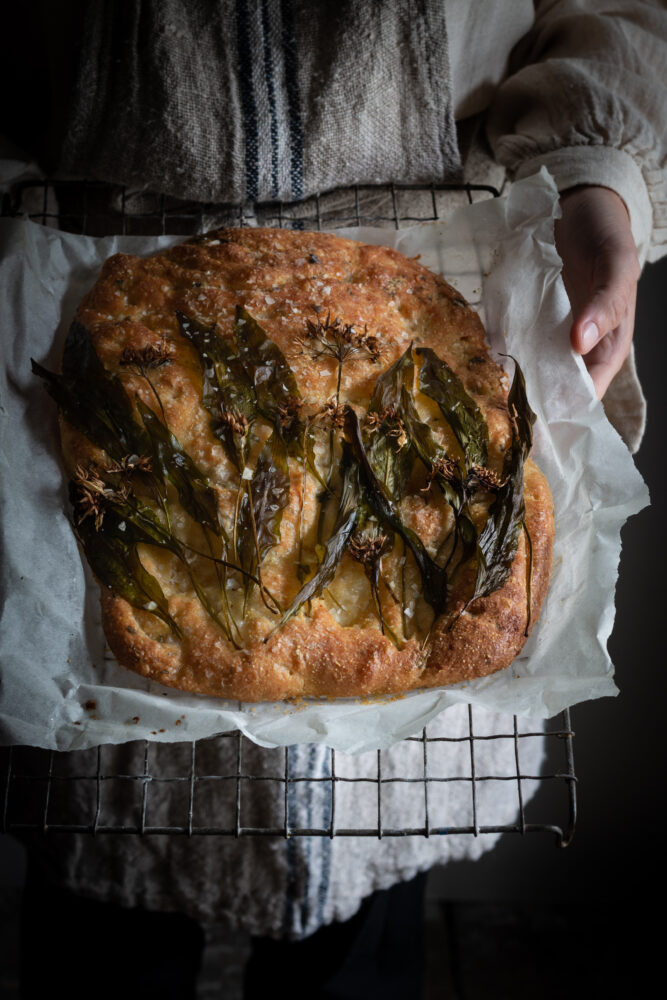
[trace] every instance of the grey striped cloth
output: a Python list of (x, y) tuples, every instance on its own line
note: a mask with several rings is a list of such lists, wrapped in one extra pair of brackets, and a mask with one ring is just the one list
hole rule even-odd
[(316, 3), (297, 0), (92, 0), (88, 10), (79, 68), (61, 166), (67, 172), (112, 182), (139, 186), (181, 198), (215, 202), (297, 200), (313, 193), (353, 184), (418, 183), (458, 179), (460, 166), (452, 107), (444, 0), (342, 0)]
[[(239, 759), (235, 740), (202, 740), (197, 744), (192, 816), (194, 827), (234, 829), (237, 813), (244, 829), (282, 829), (286, 816), (291, 829), (327, 831), (332, 822), (336, 835), (295, 836), (104, 836), (73, 834), (58, 839), (30, 833), (21, 836), (51, 881), (81, 895), (133, 908), (181, 912), (205, 922), (220, 922), (230, 930), (278, 938), (300, 940), (332, 921), (352, 918), (366, 896), (412, 878), (436, 864), (477, 860), (496, 843), (499, 833), (456, 833), (457, 828), (512, 826), (539, 787), (539, 782), (516, 774), (539, 775), (544, 754), (543, 723), (520, 718), (518, 731), (534, 733), (515, 747), (512, 716), (474, 708), (475, 746), (471, 746), (468, 706), (460, 703), (441, 714), (428, 725), (428, 802), (424, 784), (424, 751), (420, 741), (400, 743), (382, 753), (382, 766), (375, 751), (353, 756), (338, 752), (335, 759), (335, 801), (332, 814), (330, 750), (319, 743), (288, 748), (289, 780), (287, 802), (284, 795), (285, 749), (265, 749), (245, 742)], [(193, 752), (189, 743), (151, 745), (147, 761), (142, 741), (102, 747), (99, 767), (107, 778), (100, 786), (79, 776), (96, 774), (97, 749), (55, 755), (54, 774), (81, 778), (67, 783), (67, 795), (53, 797), (49, 807), (50, 823), (91, 823), (97, 812), (99, 824), (138, 826), (143, 815), (148, 826), (182, 826), (188, 822), (189, 781), (172, 779), (189, 775)], [(36, 816), (43, 807), (42, 782), (24, 782), (15, 790), (24, 817)], [(399, 830), (422, 828), (427, 823), (448, 835), (418, 836), (351, 836), (337, 834), (344, 829)], [(146, 766), (157, 779), (148, 783), (112, 775), (140, 776)], [(237, 785), (236, 770), (255, 777)]]

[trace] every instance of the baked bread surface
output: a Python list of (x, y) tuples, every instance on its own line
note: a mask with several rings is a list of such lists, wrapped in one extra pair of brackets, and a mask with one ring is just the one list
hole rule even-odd
[[(378, 379), (411, 345), (430, 348), (452, 368), (482, 412), (489, 428), (489, 469), (500, 477), (512, 434), (506, 375), (489, 357), (480, 318), (442, 278), (392, 249), (367, 245), (328, 234), (268, 229), (232, 229), (212, 232), (145, 259), (119, 253), (108, 260), (77, 313), (106, 369), (120, 377), (128, 395), (156, 410), (156, 390), (169, 429), (216, 490), (220, 519), (231, 537), (238, 508), (239, 474), (211, 429), (209, 415), (202, 405), (202, 369), (197, 351), (179, 330), (179, 312), (231, 339), (238, 306), (244, 307), (283, 353), (297, 380), (305, 413), (314, 417), (337, 395), (338, 364), (328, 356), (315, 358), (306, 338), (307, 324), (330, 318), (371, 334), (380, 352), (378, 359), (359, 353), (341, 366), (338, 399), (363, 416)], [(474, 559), (453, 574), (446, 613), (436, 618), (423, 596), (418, 569), (398, 539), (383, 558), (380, 594), (386, 631), (382, 629), (365, 568), (346, 551), (329, 587), (280, 627), (255, 586), (248, 600), (232, 590), (230, 600), (239, 627), (233, 644), (204, 610), (182, 563), (173, 554), (153, 546), (139, 545), (141, 564), (159, 580), (181, 637), (149, 611), (137, 609), (104, 585), (101, 589), (103, 625), (110, 647), (121, 664), (153, 680), (184, 690), (246, 701), (277, 700), (303, 696), (337, 697), (401, 692), (470, 680), (507, 667), (523, 646), (527, 629), (536, 621), (548, 584), (552, 558), (553, 514), (548, 484), (536, 464), (526, 461), (524, 480), (525, 520), (532, 544), (532, 570), (528, 565), (526, 534), (522, 532), (509, 577), (500, 589), (465, 606), (474, 588)], [(262, 584), (282, 608), (287, 608), (318, 562), (317, 533), (321, 486), (298, 458), (289, 458), (290, 494), (280, 527), (280, 539), (261, 562)], [(401, 503), (401, 515), (434, 558), (453, 523), (452, 511), (416, 462), (408, 495)], [(108, 457), (65, 420), (60, 420), (63, 451), (69, 473), (104, 464)], [(173, 530), (198, 553), (206, 549), (205, 533), (180, 506), (174, 490), (169, 500)], [(419, 414), (448, 453), (456, 453), (457, 442), (434, 402), (416, 393)], [(150, 372), (153, 385), (121, 360), (149, 348), (167, 355), (169, 361)], [(212, 561), (193, 555), (192, 566), (213, 602), (219, 581)], [(480, 531), (494, 495), (483, 492), (471, 508), (472, 519)], [(271, 430), (258, 424), (250, 468)], [(320, 433), (316, 460), (325, 463), (327, 433)], [(335, 502), (325, 519), (329, 531), (335, 512)], [(399, 581), (405, 601), (396, 599)]]

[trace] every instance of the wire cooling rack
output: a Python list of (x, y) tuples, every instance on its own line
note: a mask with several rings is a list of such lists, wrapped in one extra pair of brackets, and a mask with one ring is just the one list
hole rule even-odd
[[(302, 773), (291, 748), (261, 749), (237, 732), (189, 743), (171, 744), (141, 742), (65, 753), (22, 747), (2, 748), (2, 832), (198, 835), (293, 837), (384, 837), (551, 833), (559, 846), (568, 846), (574, 834), (577, 807), (572, 728), (569, 710), (547, 722), (544, 729), (525, 729), (516, 715), (506, 731), (488, 732), (475, 709), (468, 707), (466, 724), (453, 735), (432, 735), (433, 724), (389, 750), (368, 755), (363, 777), (346, 775), (346, 755), (321, 747), (319, 774)], [(197, 204), (96, 182), (33, 180), (21, 183), (3, 198), (2, 215), (24, 215), (41, 224), (84, 235), (191, 235), (217, 227), (259, 225), (307, 229), (333, 229), (351, 226), (400, 227), (440, 219), (445, 208), (499, 195), (488, 185), (453, 185), (358, 187), (316, 195), (295, 204), (227, 205)], [(512, 822), (494, 822), (482, 807), (489, 783), (511, 784), (515, 796)], [(414, 823), (393, 823), (390, 796), (398, 783), (408, 787)], [(304, 823), (297, 797), (317, 785), (324, 807), (318, 824)], [(451, 825), (439, 805), (445, 786), (467, 804), (467, 822)], [(359, 825), (340, 825), (341, 801), (349, 791), (364, 795), (366, 808), (358, 810)], [(531, 741), (544, 740), (546, 753), (542, 774), (527, 773), (520, 763)], [(489, 746), (505, 751), (505, 765), (492, 774), (483, 764)], [(258, 785), (263, 785), (261, 800), (272, 807), (252, 812)], [(217, 806), (213, 822), (203, 806), (213, 795)]]

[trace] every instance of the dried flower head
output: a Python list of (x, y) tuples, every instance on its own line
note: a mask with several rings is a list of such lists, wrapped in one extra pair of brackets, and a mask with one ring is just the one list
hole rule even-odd
[(380, 411), (374, 410), (367, 414), (364, 423), (364, 429), (370, 434), (374, 433), (382, 427), (388, 436), (396, 438), (398, 449), (399, 451), (409, 443), (409, 439), (404, 426), (399, 410), (395, 406), (391, 405)]
[(379, 359), (381, 352), (378, 338), (368, 333), (368, 327), (364, 325), (363, 331), (353, 324), (344, 323), (340, 317), (332, 319), (329, 311), (325, 320), (320, 318), (321, 308), (313, 307), (317, 317), (316, 321), (307, 320), (305, 337), (301, 341), (314, 359), (325, 356), (330, 357), (341, 364), (349, 358), (356, 355), (364, 356), (373, 363)]
[(285, 402), (278, 404), (277, 411), (281, 426), (284, 430), (289, 429), (293, 426), (298, 417), (302, 405), (302, 401), (298, 397), (293, 395), (289, 395)]
[(448, 481), (452, 481), (458, 477), (458, 466), (456, 462), (446, 456), (440, 456), (435, 459), (433, 463), (433, 469), (436, 475)]
[(390, 540), (389, 536), (381, 532), (373, 537), (356, 530), (352, 535), (348, 544), (348, 550), (351, 556), (366, 567), (373, 567), (378, 561), (390, 548)]
[(443, 480), (451, 482), (458, 478), (458, 466), (453, 460), (445, 456), (441, 456), (434, 459), (428, 474), (426, 483), (421, 492), (428, 492), (435, 480)]
[(162, 341), (155, 345), (148, 345), (140, 350), (127, 347), (123, 349), (120, 359), (120, 365), (134, 371), (138, 374), (143, 375), (147, 372), (158, 368), (170, 362), (172, 358), (166, 341)]
[(371, 434), (376, 432), (381, 427), (383, 420), (380, 411), (375, 410), (368, 413), (367, 414), (364, 420), (364, 429)]
[(337, 402), (333, 397), (323, 408), (319, 413), (318, 417), (331, 424), (332, 427), (343, 428), (345, 421), (345, 406)]
[(486, 467), (479, 465), (473, 465), (468, 474), (467, 481), (475, 480), (485, 489), (491, 492), (496, 492), (504, 485), (507, 480), (503, 480), (492, 470)]
[(99, 530), (102, 524), (106, 508), (110, 505), (127, 502), (130, 493), (129, 488), (126, 484), (122, 483), (117, 487), (112, 486), (100, 477), (100, 472), (105, 471), (91, 464), (87, 470), (79, 464), (75, 469), (74, 484), (76, 489), (75, 510), (76, 521), (78, 525), (88, 517), (94, 517), (95, 529)]
[(248, 418), (237, 409), (226, 410), (221, 405), (219, 416), (221, 423), (229, 427), (232, 432), (242, 437), (245, 433), (248, 425)]
[(151, 471), (151, 459), (147, 456), (139, 456), (133, 454), (122, 458), (118, 461), (112, 461), (109, 465), (102, 467), (102, 471), (108, 474), (115, 474), (125, 476), (135, 473), (147, 473)]

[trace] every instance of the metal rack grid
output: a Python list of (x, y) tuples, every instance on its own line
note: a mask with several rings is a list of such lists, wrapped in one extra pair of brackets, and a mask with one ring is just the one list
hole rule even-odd
[[(254, 773), (245, 763), (247, 751), (258, 749), (238, 732), (222, 734), (207, 740), (180, 745), (182, 773), (168, 773), (173, 767), (163, 768), (161, 759), (169, 745), (141, 741), (127, 747), (137, 766), (128, 768), (127, 773), (109, 772), (104, 763), (105, 747), (66, 754), (24, 747), (5, 748), (2, 832), (18, 832), (113, 834), (146, 834), (304, 837), (364, 836), (369, 837), (439, 836), (457, 834), (521, 833), (553, 833), (558, 846), (567, 846), (573, 837), (576, 819), (576, 781), (573, 758), (573, 732), (567, 710), (546, 733), (551, 758), (561, 757), (560, 768), (554, 762), (544, 775), (524, 774), (520, 765), (520, 743), (529, 739), (542, 739), (542, 731), (519, 732), (516, 716), (512, 732), (479, 735), (475, 732), (474, 709), (468, 708), (468, 735), (452, 737), (429, 736), (426, 727), (419, 736), (406, 738), (399, 747), (416, 749), (421, 759), (421, 775), (386, 777), (383, 771), (384, 751), (376, 750), (374, 773), (362, 778), (339, 775), (337, 762), (342, 755), (328, 748), (328, 775), (324, 777), (299, 776), (290, 761), (289, 747), (263, 752), (282, 764), (271, 774)], [(515, 786), (517, 817), (514, 823), (500, 824), (479, 822), (477, 789), (485, 782), (509, 782)], [(431, 820), (432, 798), (443, 783), (468, 784), (470, 789), (471, 823), (446, 827)], [(524, 782), (555, 782), (563, 786), (564, 796), (558, 807), (565, 820), (560, 823), (529, 821), (523, 795)], [(344, 785), (367, 785), (375, 801), (375, 824), (365, 826), (337, 827), (337, 798)], [(295, 825), (291, 820), (290, 794), (304, 783), (326, 785), (327, 823), (317, 826)], [(386, 822), (383, 810), (383, 791), (396, 781), (417, 788), (420, 800), (415, 825), (398, 827)], [(271, 825), (255, 825), (243, 820), (242, 807), (253, 783), (270, 783), (279, 805)], [(514, 774), (481, 774), (476, 759), (480, 744), (488, 740), (509, 742), (515, 763)], [(429, 758), (438, 746), (448, 749), (463, 744), (469, 763), (469, 774), (432, 775)], [(197, 798), (214, 786), (226, 788), (227, 815), (223, 823), (214, 824), (196, 821)], [(136, 807), (132, 821), (108, 815), (105, 792), (111, 782), (131, 785)], [(172, 813), (168, 822), (152, 823), (148, 815), (150, 797), (166, 791), (170, 796)], [(208, 750), (207, 757), (226, 758), (232, 766), (210, 773), (199, 767), (199, 757)], [(77, 816), (66, 810), (73, 784), (78, 786)], [(68, 773), (61, 773), (63, 763), (76, 759)]]
[[(339, 771), (340, 754), (329, 748), (326, 776), (298, 776), (291, 765), (289, 748), (262, 751), (236, 731), (188, 744), (128, 743), (131, 761), (126, 774), (105, 767), (105, 747), (66, 754), (25, 747), (3, 748), (2, 832), (203, 835), (297, 837), (365, 836), (375, 838), (500, 833), (552, 833), (558, 846), (567, 846), (574, 835), (577, 805), (571, 718), (568, 709), (546, 725), (545, 731), (522, 731), (515, 715), (512, 732), (476, 733), (474, 709), (468, 706), (466, 734), (453, 736), (429, 736), (428, 729), (399, 743), (399, 753), (419, 752), (419, 773), (407, 768), (404, 775), (382, 771), (386, 751), (375, 752), (375, 765), (367, 777), (347, 777)], [(87, 235), (190, 235), (220, 226), (264, 225), (304, 229), (370, 225), (395, 227), (440, 219), (444, 201), (470, 202), (500, 194), (490, 186), (439, 184), (420, 186), (355, 187), (342, 192), (321, 193), (296, 204), (232, 205), (201, 205), (94, 181), (25, 181), (4, 197), (2, 215), (23, 215), (45, 225)], [(477, 792), (484, 783), (497, 781), (516, 785), (516, 821), (496, 824), (480, 821)], [(337, 799), (348, 782), (371, 788), (377, 806), (375, 823), (341, 828), (337, 827)], [(433, 796), (444, 782), (470, 787), (470, 823), (451, 827), (433, 820)], [(291, 822), (290, 798), (304, 781), (327, 786), (327, 822), (317, 827)], [(413, 826), (395, 826), (383, 815), (383, 791), (398, 781), (419, 789), (420, 806)], [(270, 823), (243, 822), (244, 788), (267, 781), (282, 806)], [(528, 816), (535, 803), (524, 802), (524, 786), (537, 781), (540, 788), (559, 786), (558, 822), (535, 822)], [(214, 824), (198, 821), (195, 806), (205, 787), (227, 788), (228, 816)], [(489, 741), (503, 741), (511, 747), (514, 764), (509, 773), (489, 774), (478, 766), (479, 748)], [(126, 783), (139, 793), (135, 816), (106, 815), (105, 789), (113, 782)], [(468, 773), (433, 775), (430, 762), (437, 750), (448, 752), (467, 747)], [(547, 753), (545, 774), (523, 774), (520, 749), (528, 740), (545, 738)], [(150, 822), (149, 799), (159, 790), (179, 793), (180, 804), (160, 822)], [(248, 767), (245, 761), (260, 754), (282, 764), (272, 774)], [(200, 773), (199, 761), (212, 750), (222, 765), (211, 773)], [(61, 804), (76, 800), (77, 815), (73, 816)], [(168, 756), (177, 745), (180, 751), (179, 767)]]

